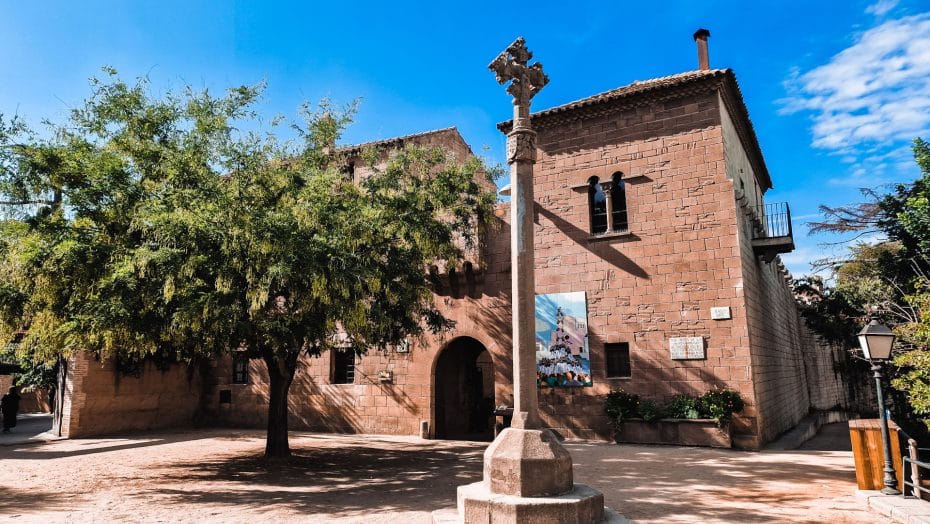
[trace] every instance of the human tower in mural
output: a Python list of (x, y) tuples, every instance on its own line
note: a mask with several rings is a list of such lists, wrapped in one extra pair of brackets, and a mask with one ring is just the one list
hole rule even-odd
[(592, 386), (587, 330), (585, 292), (565, 293), (536, 295), (536, 352), (537, 380), (540, 387), (573, 387)]

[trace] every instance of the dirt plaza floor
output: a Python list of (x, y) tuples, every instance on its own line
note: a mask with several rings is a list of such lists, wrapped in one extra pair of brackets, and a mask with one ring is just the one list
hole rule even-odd
[[(198, 430), (104, 438), (0, 445), (0, 520), (15, 522), (265, 522), (428, 523), (431, 510), (455, 506), (455, 486), (480, 480), (484, 442), (430, 441), (409, 437), (291, 433), (291, 444), (295, 457), (286, 464), (269, 464), (260, 459), (264, 443), (260, 430)], [(575, 462), (576, 482), (588, 483), (604, 492), (607, 505), (636, 522), (874, 522), (881, 519), (856, 498), (852, 453), (818, 449), (752, 452), (698, 448), (567, 442)]]

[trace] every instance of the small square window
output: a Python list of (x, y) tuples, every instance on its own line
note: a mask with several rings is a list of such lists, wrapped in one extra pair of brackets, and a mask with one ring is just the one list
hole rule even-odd
[(233, 355), (233, 375), (232, 380), (233, 384), (248, 384), (249, 368), (249, 359), (243, 352), (235, 352)]
[(342, 350), (336, 349), (331, 352), (332, 356), (332, 365), (331, 384), (353, 384), (355, 380), (355, 363), (356, 357), (355, 352), (351, 349)]
[(606, 376), (609, 378), (631, 378), (631, 372), (629, 343), (623, 342), (621, 343), (613, 343), (605, 345)]

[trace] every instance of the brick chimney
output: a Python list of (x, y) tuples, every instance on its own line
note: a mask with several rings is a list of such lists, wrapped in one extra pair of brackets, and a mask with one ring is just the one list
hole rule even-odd
[(697, 44), (698, 60), (699, 70), (710, 70), (708, 47), (707, 40), (710, 35), (709, 29), (700, 28), (694, 33), (693, 37)]

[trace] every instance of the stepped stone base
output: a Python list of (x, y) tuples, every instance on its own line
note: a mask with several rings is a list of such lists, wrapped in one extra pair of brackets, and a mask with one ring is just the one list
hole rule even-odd
[[(455, 509), (444, 509), (438, 510), (432, 512), (432, 520), (433, 524), (463, 524), (464, 520)], [(622, 516), (611, 509), (604, 507), (604, 519), (600, 522), (603, 524), (632, 524), (633, 521)], [(487, 521), (490, 522), (497, 522), (495, 521)]]
[[(538, 524), (592, 524), (604, 522), (606, 514), (601, 493), (585, 485), (576, 484), (571, 492), (563, 495), (544, 497), (523, 497), (492, 493), (482, 481), (458, 488), (458, 513), (446, 512), (434, 512), (433, 517), (434, 522), (440, 522)], [(621, 520), (614, 520), (610, 522), (624, 522)]]
[(502, 524), (593, 524), (602, 522), (621, 523), (628, 521), (605, 508), (603, 495), (590, 487), (573, 483), (572, 462), (570, 455), (551, 430), (506, 428), (487, 449), (484, 456), (484, 481), (458, 487), (457, 512), (439, 511), (433, 513), (433, 523)]

